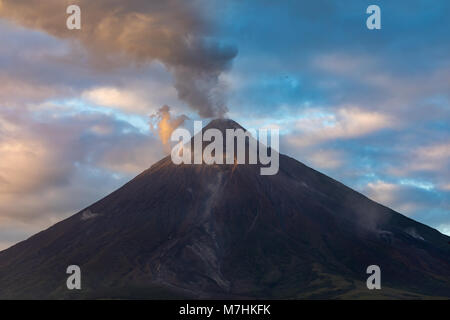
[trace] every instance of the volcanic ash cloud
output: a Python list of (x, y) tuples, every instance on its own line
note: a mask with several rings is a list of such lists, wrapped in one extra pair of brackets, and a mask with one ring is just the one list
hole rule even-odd
[[(116, 65), (120, 63), (140, 64), (157, 60), (163, 63), (174, 76), (174, 83), (179, 99), (185, 102), (202, 117), (222, 117), (227, 111), (225, 96), (225, 86), (220, 80), (220, 75), (230, 67), (232, 61), (237, 54), (236, 48), (224, 45), (213, 39), (213, 26), (205, 21), (202, 13), (204, 9), (201, 2), (193, 2), (178, 0), (155, 1), (141, 0), (120, 1), (116, 0), (75, 0), (70, 2), (58, 0), (48, 0), (44, 1), (32, 0), (23, 1), (15, 0), (0, 0), (0, 18), (8, 19), (27, 27), (44, 31), (56, 37), (66, 39), (76, 38), (89, 52), (92, 57), (91, 63), (103, 69), (111, 69), (104, 64)], [(68, 30), (66, 26), (66, 7), (70, 4), (78, 5), (81, 9), (82, 30)]]

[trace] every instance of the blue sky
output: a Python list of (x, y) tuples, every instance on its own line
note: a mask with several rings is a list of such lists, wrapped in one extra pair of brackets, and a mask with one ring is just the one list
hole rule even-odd
[[(156, 134), (149, 126), (149, 116), (156, 113), (162, 105), (169, 105), (173, 116), (185, 114), (192, 119), (209, 119), (222, 112), (248, 128), (277, 127), (281, 130), (281, 151), (367, 195), (371, 198), (417, 220), (450, 235), (450, 44), (448, 40), (450, 3), (446, 1), (260, 1), (168, 1), (166, 6), (138, 0), (106, 5), (106, 1), (97, 1), (95, 7), (84, 0), (75, 1), (90, 18), (83, 21), (82, 29), (73, 34), (65, 30), (65, 12), (56, 0), (49, 0), (43, 8), (34, 0), (18, 2), (2, 0), (0, 9), (0, 153), (0, 248), (6, 247), (57, 221), (74, 213), (110, 192), (165, 155), (164, 149)], [(381, 7), (381, 30), (367, 30), (365, 9), (372, 3)], [(107, 25), (111, 30), (106, 35), (99, 25)], [(116, 11), (123, 12), (121, 19), (116, 19)]]

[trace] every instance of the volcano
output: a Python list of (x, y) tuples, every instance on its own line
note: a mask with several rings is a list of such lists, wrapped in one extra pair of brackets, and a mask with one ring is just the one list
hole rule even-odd
[[(0, 299), (176, 299), (180, 298), (193, 299), (383, 299), (450, 298), (450, 238), (431, 228), (371, 200), (361, 194), (285, 155), (280, 155), (278, 174), (269, 176), (260, 175), (259, 165), (174, 165), (169, 157), (164, 158), (111, 194), (74, 215), (0, 253)], [(68, 290), (66, 286), (68, 265), (78, 265), (81, 269), (82, 290)], [(369, 290), (366, 286), (366, 268), (377, 264), (381, 270), (381, 290)], [(211, 121), (206, 128), (241, 128), (235, 121), (222, 119)]]

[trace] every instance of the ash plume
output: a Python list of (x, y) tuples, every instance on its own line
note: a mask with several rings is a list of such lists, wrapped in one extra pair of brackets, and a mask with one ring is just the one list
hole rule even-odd
[(150, 115), (150, 128), (154, 133), (158, 135), (163, 145), (166, 152), (170, 152), (169, 140), (172, 133), (175, 129), (184, 123), (184, 121), (189, 118), (185, 115), (181, 115), (177, 116), (172, 115), (169, 105), (164, 105), (154, 114)]
[[(34, 0), (0, 0), (0, 18), (8, 19), (29, 28), (41, 30), (59, 38), (77, 40), (92, 54), (92, 64), (105, 69), (105, 64), (116, 65), (124, 62), (137, 64), (148, 63), (155, 60), (162, 62), (174, 76), (174, 83), (179, 99), (185, 102), (202, 117), (222, 117), (227, 111), (225, 96), (225, 86), (220, 80), (220, 75), (230, 67), (232, 61), (237, 54), (236, 48), (222, 45), (220, 42), (213, 40), (213, 26), (207, 22), (202, 13), (207, 3), (199, 1), (167, 0), (163, 1), (133, 0), (124, 1), (114, 0), (48, 0), (44, 1)], [(78, 5), (81, 9), (82, 30), (67, 30), (66, 25), (66, 9), (68, 5)]]

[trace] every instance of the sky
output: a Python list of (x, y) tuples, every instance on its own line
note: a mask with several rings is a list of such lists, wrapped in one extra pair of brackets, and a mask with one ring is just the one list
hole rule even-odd
[[(219, 117), (232, 118), (246, 128), (280, 128), (280, 151), (342, 182), (372, 199), (450, 236), (450, 19), (450, 3), (446, 0), (425, 1), (327, 0), (306, 1), (172, 0), (162, 1), (74, 0), (0, 0), (0, 249), (6, 248), (79, 211), (113, 191), (163, 157), (167, 152), (153, 121), (166, 118), (177, 125), (188, 116), (189, 121)], [(77, 3), (81, 9), (81, 30), (67, 30), (66, 6)], [(373, 3), (381, 8), (381, 30), (368, 30), (366, 8)]]

